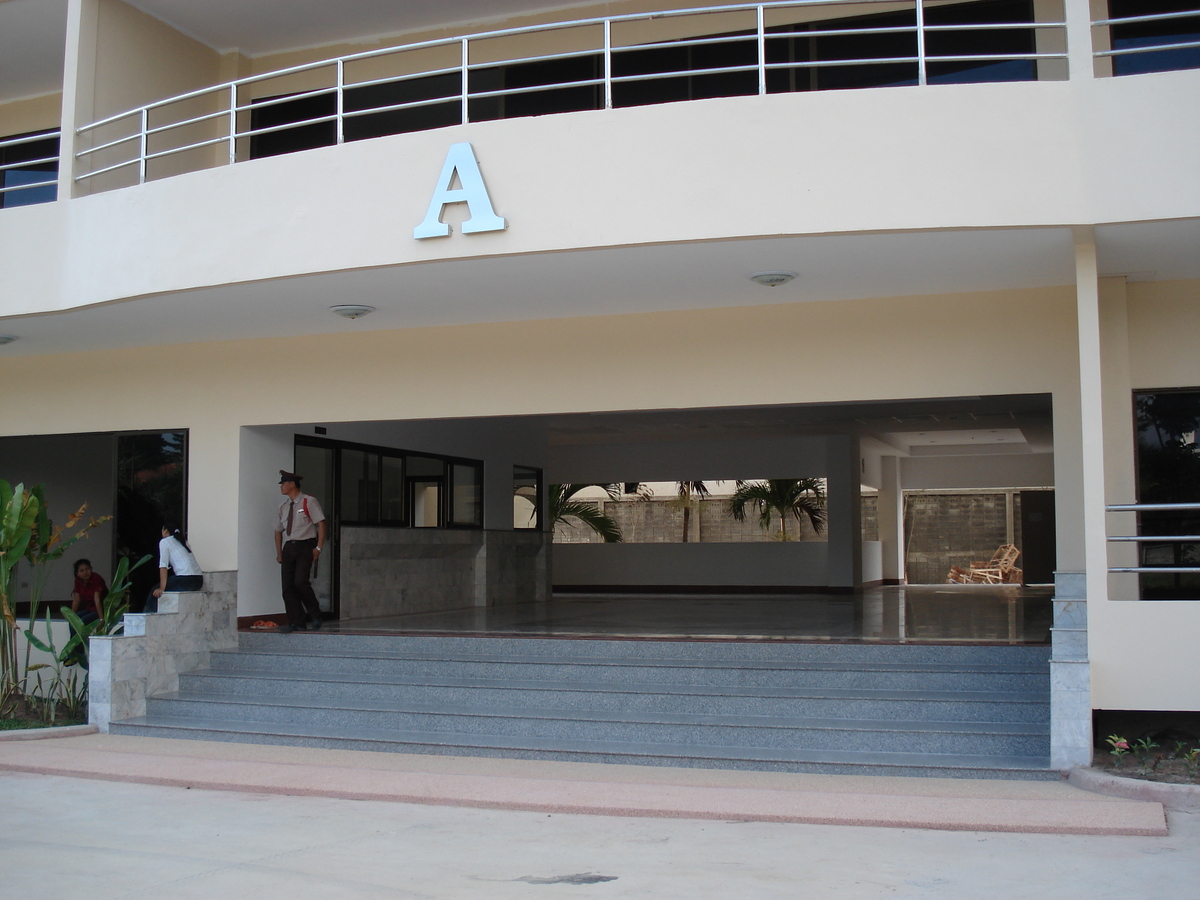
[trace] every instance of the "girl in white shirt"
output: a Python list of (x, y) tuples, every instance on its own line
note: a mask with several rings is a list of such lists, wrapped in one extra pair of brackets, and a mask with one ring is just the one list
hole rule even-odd
[(171, 524), (164, 524), (161, 531), (162, 535), (159, 545), (159, 586), (153, 590), (147, 599), (143, 611), (147, 613), (157, 612), (159, 599), (164, 591), (196, 591), (201, 589), (203, 581), (202, 572), (186, 541), (186, 537), (179, 527)]

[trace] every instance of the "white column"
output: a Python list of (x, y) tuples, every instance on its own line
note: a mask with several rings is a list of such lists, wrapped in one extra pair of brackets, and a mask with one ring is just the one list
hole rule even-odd
[(835, 435), (826, 438), (827, 515), (827, 528), (828, 582), (831, 587), (861, 588), (862, 581), (861, 510), (861, 466), (858, 436), (851, 435)]
[(93, 107), (98, 5), (98, 0), (69, 0), (65, 44), (61, 122), (60, 155), (58, 178), (58, 200), (70, 200), (74, 195), (74, 188), (76, 140), (75, 129), (92, 118)]
[(1092, 13), (1090, 0), (1065, 0), (1065, 19), (1067, 34), (1067, 45), (1069, 76), (1071, 80), (1094, 79), (1092, 28)]
[(896, 456), (883, 456), (880, 461), (881, 476), (878, 494), (878, 527), (883, 556), (882, 575), (885, 583), (903, 583), (906, 571), (903, 511), (903, 495), (900, 470), (900, 458)]
[(1108, 595), (1106, 514), (1104, 417), (1099, 284), (1094, 230), (1090, 227), (1075, 228), (1076, 283), (1080, 378), (1080, 398), (1081, 464), (1083, 512), (1083, 536), (1087, 599), (1093, 603), (1107, 600)]

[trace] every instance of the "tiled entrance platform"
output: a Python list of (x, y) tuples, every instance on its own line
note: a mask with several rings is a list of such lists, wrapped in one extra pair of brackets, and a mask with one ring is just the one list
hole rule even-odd
[(548, 602), (387, 616), (327, 623), (327, 630), (344, 633), (475, 634), (665, 638), (734, 638), (922, 643), (1049, 644), (1054, 590), (1052, 586), (930, 585), (868, 588), (858, 594), (809, 593), (781, 594), (697, 594), (558, 593)]
[(216, 790), (580, 814), (848, 825), (998, 832), (1166, 836), (1166, 818), (1160, 803), (1121, 799), (1082, 791), (1063, 782), (1020, 782), (959, 779), (816, 775), (763, 772), (681, 769), (527, 760), (445, 757), (96, 734), (78, 737), (0, 743), (0, 770)]

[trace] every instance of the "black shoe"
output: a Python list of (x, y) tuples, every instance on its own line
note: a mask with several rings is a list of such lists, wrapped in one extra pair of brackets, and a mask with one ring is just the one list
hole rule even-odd
[(312, 619), (309, 624), (309, 628), (314, 631), (320, 630), (322, 626), (322, 619), (318, 617)]
[(283, 634), (287, 634), (292, 633), (295, 629), (295, 625), (287, 624), (279, 628), (279, 632)]

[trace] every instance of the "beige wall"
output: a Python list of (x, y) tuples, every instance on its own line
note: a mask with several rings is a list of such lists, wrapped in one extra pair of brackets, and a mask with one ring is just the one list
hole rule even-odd
[(0, 104), (0, 138), (33, 131), (56, 129), (60, 127), (62, 97), (61, 93), (54, 93)]
[[(1106, 398), (1106, 458), (1108, 503), (1133, 501), (1133, 441), (1131, 391), (1138, 389), (1200, 386), (1200, 354), (1195, 336), (1200, 335), (1200, 280), (1109, 285), (1101, 294), (1106, 365), (1110, 365), (1112, 396)], [(1089, 604), (1089, 650), (1092, 662), (1093, 706), (1101, 709), (1200, 710), (1200, 655), (1196, 651), (1196, 638), (1200, 633), (1200, 601), (1129, 601), (1133, 584), (1112, 579), (1109, 601)], [(1128, 516), (1109, 514), (1110, 533), (1133, 534)], [(1121, 551), (1109, 549), (1112, 564), (1123, 564)], [(1128, 359), (1123, 385), (1120, 362), (1122, 349)], [(1127, 318), (1127, 339), (1122, 335), (1123, 318)]]
[[(75, 118), (77, 126), (94, 122), (139, 106), (218, 83), (221, 70), (219, 55), (212, 49), (120, 0), (84, 0), (77, 78)], [(219, 97), (203, 97), (151, 114), (151, 128), (218, 110)], [(152, 137), (149, 152), (185, 145), (216, 135), (218, 123), (206, 123)], [(151, 163), (149, 177), (164, 177), (212, 163), (212, 149), (205, 149)], [(88, 133), (80, 139), (79, 149), (96, 146), (136, 132), (140, 119), (133, 117)], [(137, 183), (137, 167), (129, 167), (84, 183), (84, 193)], [(136, 142), (96, 154), (82, 164), (80, 171), (100, 169), (126, 159), (137, 146)]]
[[(254, 341), (180, 345), (37, 359), (36, 367), (25, 360), (0, 360), (0, 382), (14, 386), (5, 393), (0, 433), (18, 434), (184, 427), (191, 428), (191, 531), (213, 553), (207, 567), (236, 568), (236, 493), (239, 427), (298, 421), (342, 421), (812, 402), (1028, 392), (1071, 392), (1075, 359), (1055, 348), (1069, 344), (1074, 312), (1069, 289), (1052, 290), (808, 304), (375, 332)], [(966, 330), (987, 328), (997, 304), (1028, 325), (1025, 331), (1005, 330), (984, 344), (944, 341), (942, 324), (953, 320)], [(295, 392), (283, 374), (296, 357), (321, 361), (322, 376), (307, 386), (301, 408), (285, 400)], [(772, 366), (695, 367), (687, 363), (697, 357), (773, 359)], [(622, 341), (582, 345), (569, 338), (594, 328), (597, 334), (622, 334)], [(538, 346), (537, 354), (512, 354), (512, 346)], [(68, 394), (75, 399), (68, 410), (60, 402)]]

